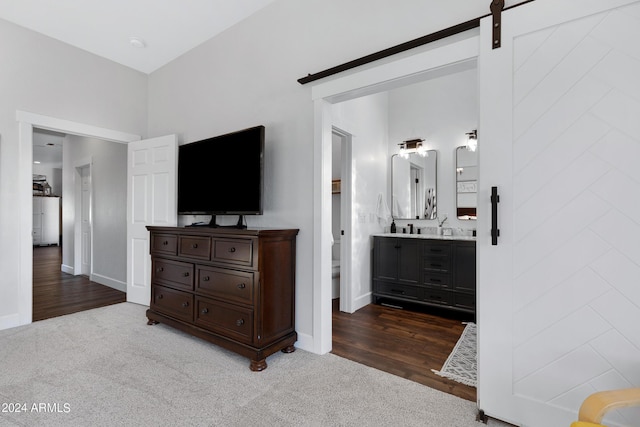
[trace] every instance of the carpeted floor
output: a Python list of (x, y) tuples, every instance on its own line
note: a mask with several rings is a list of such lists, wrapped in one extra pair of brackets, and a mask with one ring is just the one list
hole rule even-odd
[[(26, 326), (0, 331), (0, 426), (209, 426), (391, 426), (478, 427), (483, 425), (475, 422), (476, 404), (330, 354), (321, 356), (300, 350), (290, 354), (277, 353), (267, 359), (268, 369), (258, 373), (249, 371), (247, 359), (163, 325), (146, 326), (145, 307), (128, 302), (38, 322)], [(491, 419), (488, 425), (499, 426), (503, 424)]]

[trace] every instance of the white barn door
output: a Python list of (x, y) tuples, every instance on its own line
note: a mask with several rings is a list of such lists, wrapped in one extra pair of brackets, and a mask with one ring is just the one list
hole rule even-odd
[(127, 301), (145, 305), (150, 303), (150, 272), (149, 233), (146, 229), (146, 225), (169, 226), (177, 226), (177, 138), (175, 134), (151, 139), (132, 142), (128, 143), (128, 193), (127, 222)]
[[(491, 17), (482, 21), (479, 65), (480, 103), (479, 146), (481, 187), (478, 244), (479, 408), (491, 416), (525, 426), (568, 426), (576, 417), (581, 401), (589, 394), (598, 390), (640, 386), (640, 37), (640, 2), (626, 0), (540, 0), (503, 12), (501, 49), (491, 49)], [(491, 227), (490, 188), (497, 185), (500, 201), (498, 205), (498, 246), (492, 245), (488, 231)], [(617, 412), (605, 420), (610, 427), (638, 425), (640, 412)]]

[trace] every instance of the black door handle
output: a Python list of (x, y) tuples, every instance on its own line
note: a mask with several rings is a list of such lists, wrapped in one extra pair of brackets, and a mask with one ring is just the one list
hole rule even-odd
[(498, 227), (498, 211), (497, 206), (499, 202), (499, 196), (497, 192), (497, 187), (493, 186), (495, 187), (491, 187), (492, 220), (491, 236), (492, 238), (492, 245), (497, 245), (498, 241), (498, 237), (500, 234)]

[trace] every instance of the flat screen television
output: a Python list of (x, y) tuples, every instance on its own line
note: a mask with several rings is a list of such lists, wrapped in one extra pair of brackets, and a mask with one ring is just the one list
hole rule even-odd
[(240, 215), (237, 226), (242, 226), (243, 215), (261, 215), (263, 211), (263, 163), (265, 126), (258, 126), (179, 146), (178, 153), (178, 215), (212, 215), (211, 222), (203, 225), (216, 226), (215, 215)]

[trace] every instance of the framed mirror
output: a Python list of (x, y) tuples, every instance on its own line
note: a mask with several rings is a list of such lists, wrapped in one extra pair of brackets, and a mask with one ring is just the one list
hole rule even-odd
[(437, 179), (437, 150), (428, 150), (424, 157), (416, 153), (409, 154), (407, 159), (396, 154), (391, 157), (391, 185), (392, 189), (391, 200), (392, 215), (394, 219), (436, 219), (437, 213), (436, 207)]
[(461, 146), (456, 148), (456, 204), (457, 218), (461, 220), (477, 220), (477, 190), (478, 168), (478, 160), (477, 151), (471, 151), (465, 146)]

